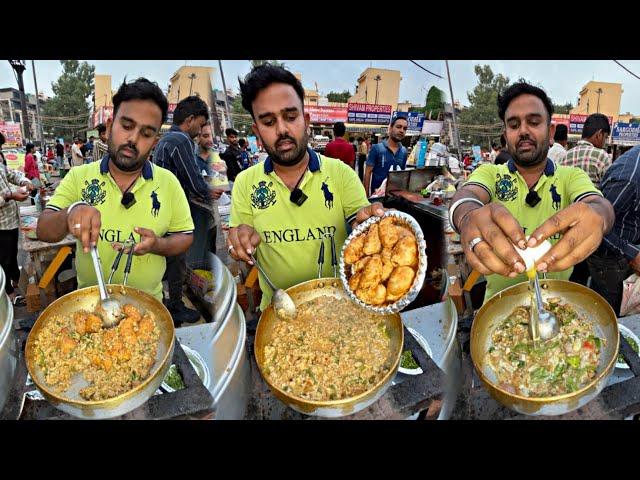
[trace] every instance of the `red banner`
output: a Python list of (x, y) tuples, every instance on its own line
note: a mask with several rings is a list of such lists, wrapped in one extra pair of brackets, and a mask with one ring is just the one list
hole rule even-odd
[(332, 124), (338, 122), (347, 122), (347, 108), (343, 107), (317, 106), (305, 105), (304, 108), (305, 112), (309, 113), (311, 123), (319, 123)]
[(570, 121), (568, 116), (564, 115), (553, 114), (552, 119), (552, 123), (556, 124), (557, 125), (562, 124), (569, 128)]
[(0, 131), (4, 135), (5, 139), (4, 148), (15, 148), (22, 147), (21, 127), (20, 123), (14, 122), (8, 122), (0, 121)]
[[(582, 133), (583, 126), (586, 120), (591, 114), (570, 114), (569, 121), (569, 132), (576, 134)], [(613, 124), (613, 116), (607, 116), (610, 126)]]
[(95, 127), (100, 124), (106, 124), (107, 120), (113, 117), (113, 106), (101, 106), (94, 112), (93, 119), (94, 124), (92, 125)]

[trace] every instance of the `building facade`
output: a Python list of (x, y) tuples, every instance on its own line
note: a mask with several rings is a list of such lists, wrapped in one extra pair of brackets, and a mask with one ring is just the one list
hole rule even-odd
[(399, 92), (401, 77), (400, 71), (374, 68), (366, 68), (357, 80), (356, 92), (349, 100), (349, 102), (356, 103), (365, 103), (387, 105), (392, 105), (392, 110), (397, 110), (399, 97)]
[(216, 69), (212, 67), (186, 66), (182, 66), (171, 77), (167, 96), (169, 104), (176, 104), (186, 97), (193, 95), (200, 97), (208, 105), (212, 112), (216, 111), (216, 103), (213, 92), (213, 78)]
[[(20, 90), (9, 87), (7, 88), (0, 88), (0, 120), (7, 122), (15, 122), (20, 123), (21, 127), (22, 137), (26, 140), (24, 132), (20, 95)], [(29, 140), (39, 139), (40, 136), (38, 128), (36, 104), (36, 95), (25, 93), (28, 120), (31, 137)], [(38, 100), (40, 111), (44, 107), (47, 97), (41, 94)]]
[(590, 81), (580, 90), (578, 101), (576, 107), (571, 110), (570, 114), (578, 114), (587, 115), (595, 113), (601, 113), (605, 115), (613, 117), (613, 122), (617, 122), (619, 117), (622, 92), (623, 94), (622, 84), (605, 82)]

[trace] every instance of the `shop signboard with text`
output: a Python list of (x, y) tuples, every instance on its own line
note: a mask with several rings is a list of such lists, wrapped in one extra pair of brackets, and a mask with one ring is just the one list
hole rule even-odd
[(380, 125), (387, 125), (391, 122), (392, 105), (383, 105), (363, 103), (348, 103), (348, 123), (354, 123)]

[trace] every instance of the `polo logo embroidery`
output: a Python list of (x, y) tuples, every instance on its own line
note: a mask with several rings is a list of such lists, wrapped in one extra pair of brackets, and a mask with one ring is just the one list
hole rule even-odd
[(86, 188), (81, 190), (81, 199), (86, 202), (91, 206), (95, 206), (104, 203), (106, 196), (106, 191), (102, 189), (105, 185), (105, 182), (100, 183), (99, 179), (92, 179), (90, 184), (86, 179), (85, 182)]
[(272, 205), (276, 203), (276, 192), (270, 188), (274, 183), (269, 181), (268, 186), (266, 181), (260, 181), (257, 187), (254, 185), (252, 186), (253, 190), (251, 197), (251, 203), (253, 207), (260, 209), (265, 209)]
[(158, 200), (158, 196), (156, 192), (157, 188), (156, 190), (152, 191), (150, 195), (150, 196), (152, 200), (152, 208), (151, 212), (154, 217), (158, 216), (161, 205), (160, 201)]
[(552, 197), (553, 207), (556, 211), (560, 209), (561, 201), (561, 195), (558, 193), (555, 185), (551, 185), (550, 190), (551, 195)]
[(508, 174), (501, 175), (496, 173), (496, 180), (495, 188), (497, 197), (499, 200), (504, 202), (513, 200), (517, 197), (518, 189), (511, 178)]
[(326, 183), (329, 177), (328, 176), (322, 184), (321, 189), (323, 192), (325, 200), (325, 207), (329, 209), (333, 208), (333, 198), (334, 198), (333, 194), (329, 189), (329, 187), (327, 183)]

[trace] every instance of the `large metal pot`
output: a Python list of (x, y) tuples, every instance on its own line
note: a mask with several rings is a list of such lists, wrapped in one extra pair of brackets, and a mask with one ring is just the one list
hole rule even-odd
[(73, 382), (70, 389), (62, 394), (53, 391), (44, 380), (44, 376), (36, 361), (35, 340), (44, 326), (54, 316), (62, 315), (67, 316), (79, 310), (93, 311), (100, 297), (97, 286), (84, 288), (65, 295), (52, 303), (41, 313), (28, 337), (25, 352), (27, 368), (35, 384), (44, 397), (58, 409), (76, 417), (88, 419), (103, 419), (116, 417), (127, 413), (145, 403), (156, 391), (166, 375), (173, 353), (175, 340), (173, 320), (165, 306), (150, 294), (128, 286), (108, 285), (111, 295), (123, 304), (131, 304), (143, 311), (152, 313), (160, 331), (160, 338), (155, 363), (148, 378), (138, 386), (129, 391), (110, 399), (95, 401), (88, 401), (81, 398), (78, 392), (80, 386), (86, 384), (79, 374)]
[(2, 268), (0, 268), (0, 411), (2, 411), (11, 387), (15, 373), (18, 357), (18, 353), (13, 325), (13, 307), (5, 290), (6, 277)]
[(176, 330), (176, 334), (181, 344), (191, 347), (202, 356), (210, 372), (210, 383), (204, 386), (211, 392), (214, 399), (215, 419), (242, 419), (245, 414), (251, 389), (250, 374), (250, 364), (248, 360), (246, 348), (246, 321), (241, 308), (237, 303), (237, 291), (235, 281), (231, 273), (217, 256), (210, 254), (210, 262), (215, 286), (213, 295), (214, 309), (213, 323), (184, 327)]
[[(262, 376), (276, 397), (295, 410), (308, 415), (327, 417), (337, 417), (349, 415), (364, 409), (379, 399), (391, 385), (399, 367), (404, 339), (403, 325), (399, 313), (390, 313), (379, 316), (385, 321), (390, 337), (392, 356), (392, 367), (382, 380), (368, 390), (354, 397), (339, 400), (321, 401), (305, 400), (291, 395), (272, 384), (264, 373), (264, 366), (265, 362), (264, 353), (265, 346), (271, 341), (275, 324), (280, 321), (273, 310), (273, 306), (269, 305), (260, 318), (256, 333), (254, 347), (257, 365)], [(301, 283), (285, 290), (297, 305), (321, 296), (331, 296), (337, 299), (349, 299), (348, 295), (344, 290), (339, 278), (322, 278)]]
[(597, 396), (606, 385), (608, 376), (612, 373), (615, 365), (619, 346), (619, 336), (616, 316), (609, 304), (599, 295), (591, 289), (572, 282), (560, 280), (543, 280), (541, 284), (543, 297), (559, 297), (573, 307), (577, 312), (593, 322), (598, 335), (607, 341), (601, 351), (600, 359), (595, 378), (586, 386), (572, 393), (551, 397), (525, 397), (511, 393), (498, 386), (494, 372), (484, 361), (485, 355), (490, 345), (491, 335), (495, 329), (518, 305), (530, 305), (529, 282), (520, 283), (500, 292), (487, 301), (477, 313), (471, 329), (471, 354), (473, 363), (484, 386), (495, 399), (504, 405), (522, 414), (551, 416), (564, 414), (581, 407)]

